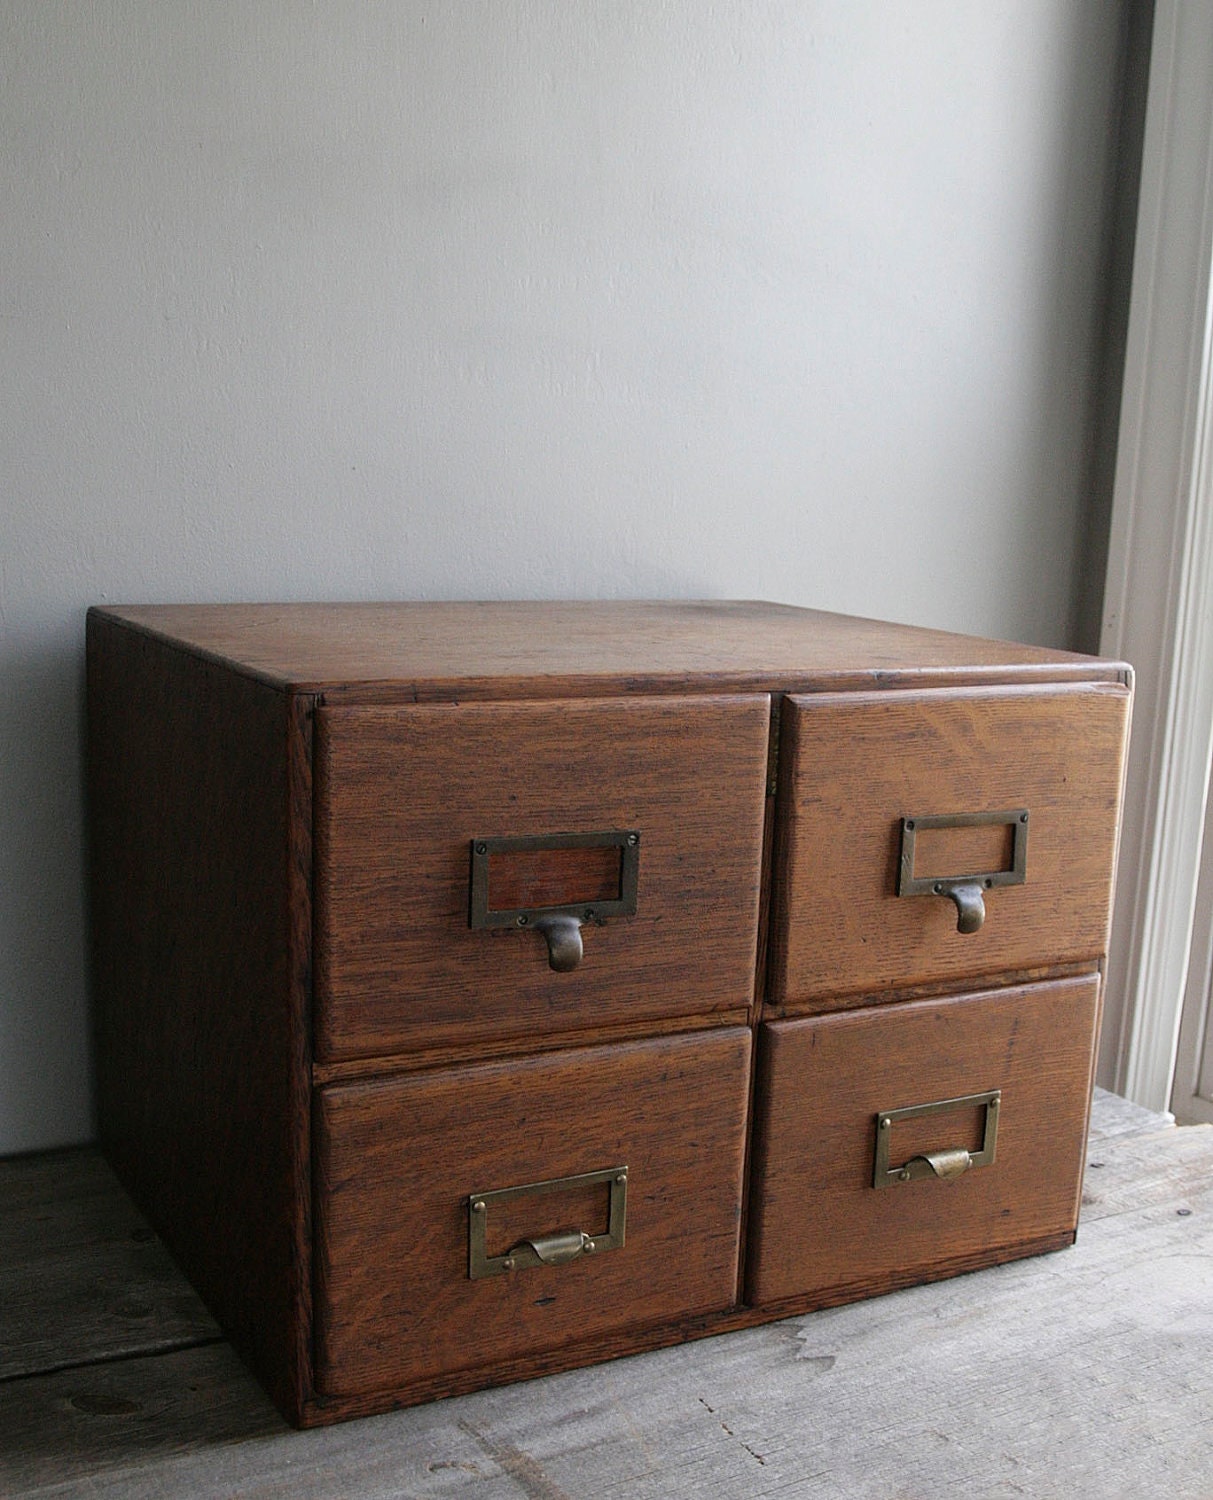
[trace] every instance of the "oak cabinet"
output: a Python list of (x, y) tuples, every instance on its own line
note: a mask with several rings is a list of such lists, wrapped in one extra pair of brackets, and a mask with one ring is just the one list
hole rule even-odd
[(1067, 1244), (1076, 1230), (1131, 689), (1128, 668), (1088, 658), (760, 603), (132, 606), (89, 613), (89, 775), (98, 1093), (103, 1142), (119, 1174), (288, 1417), (301, 1426), (335, 1420), (716, 1332)]

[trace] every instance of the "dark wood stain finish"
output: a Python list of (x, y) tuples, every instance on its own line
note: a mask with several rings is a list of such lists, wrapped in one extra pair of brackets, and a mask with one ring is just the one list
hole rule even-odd
[[(745, 1007), (752, 998), (760, 882), (769, 701), (753, 697), (584, 701), (385, 709), (322, 709), (318, 716), (317, 839), (317, 1055), (323, 1061), (400, 1051), (414, 1046), (630, 1021), (638, 1023)], [(637, 912), (584, 926), (584, 960), (570, 973), (553, 972), (542, 936), (526, 929), (478, 930), (468, 927), (471, 839), (630, 830), (641, 836)]]
[[(413, 1382), (583, 1342), (604, 1333), (729, 1308), (735, 1302), (745, 1120), (749, 1083), (750, 1032), (737, 1028), (420, 1075), (392, 1082), (333, 1086), (318, 1096), (318, 1387), (328, 1395), (408, 1388)], [(468, 1279), (468, 1195), (618, 1167), (628, 1167), (625, 1246), (556, 1266), (534, 1267), (474, 1281)], [(521, 1238), (574, 1229), (596, 1234), (606, 1228), (602, 1206), (556, 1192), (488, 1213), (489, 1253), (503, 1253)]]
[[(1099, 978), (1092, 976), (1044, 985), (773, 1023), (761, 1029), (754, 1171), (763, 1191), (751, 1214), (748, 1294), (753, 1305), (780, 1304), (799, 1296), (866, 1295), (929, 1271), (933, 1265), (996, 1255), (1000, 1247), (1075, 1234), (1099, 1006)], [(928, 1178), (876, 1189), (872, 1185), (878, 1113), (993, 1091), (1002, 1091), (995, 1160), (950, 1181)], [(919, 1152), (981, 1145), (977, 1110), (966, 1109), (898, 1123), (891, 1131), (890, 1165), (901, 1165)]]
[[(89, 619), (89, 747), (98, 1093), (103, 1142), (122, 1179), (287, 1417), (308, 1426), (605, 1359), (1058, 1247), (1072, 1238), (1108, 910), (1131, 672), (1120, 664), (777, 606), (711, 603), (196, 606), (94, 610)], [(643, 835), (637, 913), (586, 925), (582, 966), (556, 974), (536, 933), (468, 926), (471, 839), (632, 828)], [(467, 1193), (616, 1165), (633, 1176), (625, 1250), (475, 1283), (466, 1278)], [(901, 816), (1027, 805), (1032, 811), (1027, 885), (992, 891), (982, 932), (960, 937), (950, 902), (892, 897)], [(877, 1192), (856, 1177), (875, 1109), (1005, 1085), (1004, 1171)], [(558, 852), (498, 863), (494, 900), (610, 899), (611, 858)], [(1008, 858), (1005, 834), (924, 839), (923, 864)], [(973, 1144), (980, 1122), (971, 1114), (899, 1132), (901, 1145)], [(601, 1193), (546, 1202), (541, 1233), (599, 1215)], [(527, 1221), (529, 1198), (497, 1214), (491, 1250)], [(1038, 1180), (1024, 1170), (1026, 1117), (1047, 1143)], [(761, 1067), (749, 1067), (753, 1023), (760, 1023)], [(771, 725), (782, 719), (776, 796)]]
[(311, 1379), (307, 1359), (310, 1045), (306, 1030), (308, 832), (307, 704), (185, 651), (170, 650), (95, 613), (89, 619), (89, 741), (94, 991), (100, 1133), (118, 1174), (235, 1342), (286, 1411), (298, 1414)]
[(977, 683), (1123, 680), (1124, 666), (1046, 648), (1020, 645), (764, 602), (716, 601), (494, 602), (128, 606), (105, 611), (107, 615), (292, 691), (322, 693), (328, 702), (437, 702), (718, 691), (810, 691)]
[[(784, 704), (781, 765), (784, 776), (778, 837), (775, 939), (768, 982), (772, 999), (786, 1009), (836, 1009), (839, 995), (1021, 971), (1047, 956), (1055, 962), (1098, 963), (1107, 941), (1130, 695), (1122, 686), (1046, 686), (794, 698)], [(1030, 812), (1026, 882), (987, 891), (985, 922), (977, 933), (958, 934), (956, 905), (944, 897), (896, 895), (902, 817), (998, 812), (1020, 808)], [(939, 831), (932, 836), (925, 856), (933, 874), (971, 874), (965, 861), (973, 852), (972, 830)], [(950, 872), (939, 868), (951, 841), (954, 861)]]

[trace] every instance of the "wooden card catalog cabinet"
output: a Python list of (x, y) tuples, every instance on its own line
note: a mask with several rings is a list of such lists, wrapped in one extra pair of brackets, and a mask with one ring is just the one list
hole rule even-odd
[(1069, 1244), (1076, 1231), (1130, 700), (1129, 669), (1099, 660), (762, 603), (134, 606), (89, 614), (89, 756), (98, 1093), (103, 1142), (120, 1176), (289, 1419), (325, 1423), (739, 1327)]

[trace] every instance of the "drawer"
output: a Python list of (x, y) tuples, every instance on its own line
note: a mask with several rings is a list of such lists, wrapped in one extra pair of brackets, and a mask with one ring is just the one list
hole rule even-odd
[[(769, 724), (769, 697), (753, 695), (389, 707), (327, 707), (318, 711), (315, 740), (315, 1054), (322, 1061), (388, 1053), (414, 1047), (742, 1010), (753, 1000)], [(542, 934), (545, 914), (559, 916), (551, 946)]]
[[(1018, 988), (771, 1023), (760, 1034), (747, 1300), (757, 1305), (845, 1300), (1069, 1242), (1077, 1224), (1098, 1012), (1098, 978), (1092, 976)], [(963, 1171), (965, 1152), (976, 1161)]]
[(849, 994), (945, 983), (1069, 962), (1094, 963), (1106, 948), (1130, 693), (1116, 686), (1050, 686), (1033, 689), (947, 689), (788, 698), (784, 705), (769, 994), (776, 1005), (820, 1009)]
[[(466, 1369), (504, 1370), (511, 1360), (610, 1333), (735, 1304), (751, 1033), (742, 1027), (578, 1050), (508, 1063), (483, 1064), (322, 1089), (316, 1106), (316, 1381), (324, 1394), (366, 1393)], [(597, 1245), (560, 1264), (537, 1257), (567, 1254), (583, 1234)], [(581, 1178), (519, 1195), (506, 1190)]]

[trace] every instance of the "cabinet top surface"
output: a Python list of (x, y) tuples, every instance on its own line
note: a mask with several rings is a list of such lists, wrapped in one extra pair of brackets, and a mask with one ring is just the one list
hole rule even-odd
[(125, 625), (286, 689), (348, 696), (467, 697), (513, 689), (523, 695), (602, 690), (640, 691), (684, 688), (816, 690), (880, 685), (1017, 681), (1118, 681), (1125, 673), (1117, 664), (1041, 647), (1020, 645), (776, 604), (750, 601), (602, 601), (592, 602), (393, 603), (164, 605), (99, 608), (89, 612), (96, 626)]

